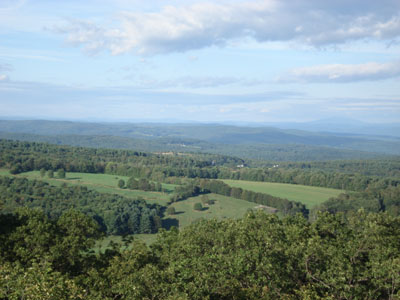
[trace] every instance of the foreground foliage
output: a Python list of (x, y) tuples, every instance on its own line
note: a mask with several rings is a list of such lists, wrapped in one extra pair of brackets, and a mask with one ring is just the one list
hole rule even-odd
[[(243, 219), (219, 221), (215, 220), (201, 221), (182, 230), (162, 231), (157, 241), (150, 248), (136, 240), (130, 250), (109, 250), (102, 254), (95, 254), (87, 251), (96, 232), (94, 224), (83, 215), (72, 211), (61, 217), (61, 221), (51, 221), (37, 211), (23, 210), (14, 216), (6, 215), (1, 216), (3, 223), (10, 224), (0, 234), (0, 298), (5, 299), (319, 299), (400, 299), (400, 218), (381, 213), (369, 214), (362, 211), (346, 218), (342, 215), (319, 214), (314, 222), (310, 223), (300, 215), (280, 219), (274, 215), (248, 213)], [(68, 263), (60, 264), (60, 254)], [(71, 221), (75, 218), (78, 225), (73, 226)], [(79, 242), (87, 236), (88, 243)], [(48, 239), (54, 241), (48, 247)], [(33, 226), (41, 230), (30, 230)], [(70, 231), (62, 230), (71, 227)]]

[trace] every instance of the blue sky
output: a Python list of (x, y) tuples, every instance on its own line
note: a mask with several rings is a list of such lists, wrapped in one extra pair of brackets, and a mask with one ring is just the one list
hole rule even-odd
[(113, 121), (156, 121), (161, 120), (219, 122), (291, 122), (343, 117), (372, 122), (395, 122), (400, 120), (400, 0), (339, 0), (335, 1), (303, 0), (202, 1), (186, 0), (164, 1), (122, 0), (53, 1), (47, 0), (0, 0), (0, 117)]

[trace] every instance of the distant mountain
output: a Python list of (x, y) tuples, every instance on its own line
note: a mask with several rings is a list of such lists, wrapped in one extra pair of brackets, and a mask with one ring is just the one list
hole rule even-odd
[(386, 124), (382, 123), (375, 123), (377, 124), (346, 118), (330, 118), (314, 121), (308, 122), (276, 123), (268, 123), (263, 125), (272, 126), (283, 129), (291, 129), (295, 128), (299, 130), (304, 130), (318, 132), (323, 132), (351, 134), (359, 134), (371, 136), (379, 136), (400, 137), (400, 123), (390, 123)]
[(325, 147), (344, 150), (352, 150), (375, 153), (381, 153), (393, 155), (400, 155), (400, 138), (396, 137), (367, 135), (343, 133), (314, 132), (295, 129), (280, 129), (272, 127), (243, 127), (229, 125), (209, 124), (169, 124), (147, 123), (91, 123), (60, 121), (42, 121), (36, 120), (24, 121), (0, 120), (0, 131), (6, 133), (21, 133), (58, 137), (67, 135), (74, 136), (106, 136), (121, 137), (139, 140), (153, 140), (153, 144), (165, 144), (165, 141), (177, 140), (186, 145), (193, 144), (202, 144), (203, 150), (207, 148), (212, 149), (216, 147), (220, 149), (224, 145), (229, 148), (235, 145), (243, 145), (247, 150), (252, 145), (293, 145), (313, 147)]

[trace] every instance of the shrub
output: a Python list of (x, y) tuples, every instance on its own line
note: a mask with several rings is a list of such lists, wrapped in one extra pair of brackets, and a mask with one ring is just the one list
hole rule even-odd
[(118, 184), (118, 188), (123, 188), (125, 185), (125, 181), (122, 179), (119, 180), (117, 186)]
[(63, 169), (59, 169), (57, 172), (57, 177), (61, 179), (65, 178), (66, 177), (65, 170)]
[(174, 207), (170, 206), (169, 206), (166, 211), (167, 214), (170, 215), (175, 215), (176, 211)]
[(197, 203), (195, 203), (194, 206), (194, 210), (201, 211), (203, 208), (201, 203), (199, 202)]

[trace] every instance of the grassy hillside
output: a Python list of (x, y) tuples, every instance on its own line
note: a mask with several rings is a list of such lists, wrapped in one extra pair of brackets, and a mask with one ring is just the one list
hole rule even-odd
[[(42, 178), (39, 171), (31, 171), (17, 175), (26, 177), (29, 179), (37, 179), (45, 181), (53, 185), (59, 186), (64, 183), (78, 185), (83, 185), (88, 187), (101, 193), (105, 193), (118, 194), (130, 198), (134, 198), (141, 197), (149, 203), (156, 203), (162, 205), (166, 205), (170, 196), (166, 193), (143, 191), (137, 190), (121, 189), (116, 186), (119, 179), (127, 181), (129, 177), (113, 175), (67, 172), (65, 179), (49, 178), (46, 176)], [(163, 188), (169, 190), (173, 190), (174, 186), (175, 185), (163, 184)], [(5, 175), (9, 175), (9, 171), (4, 171)]]
[[(193, 209), (194, 204), (201, 201), (201, 196), (192, 197), (182, 201), (176, 202), (170, 205), (176, 209), (176, 215), (166, 215), (163, 220), (163, 223), (168, 226), (177, 226), (181, 229), (193, 223), (202, 219), (225, 219), (230, 218), (235, 219), (242, 218), (249, 209), (255, 209), (256, 204), (241, 200), (214, 194), (209, 194), (209, 199), (215, 200), (215, 203), (207, 206), (203, 205), (204, 209), (201, 211), (197, 211)], [(122, 242), (122, 236), (108, 236), (98, 242), (95, 248), (95, 251), (104, 251), (109, 245), (110, 241), (117, 242)], [(157, 238), (157, 234), (135, 234), (134, 238), (143, 241), (150, 246)]]
[(298, 201), (304, 204), (309, 208), (319, 204), (329, 199), (329, 198), (337, 196), (344, 191), (342, 190), (326, 188), (298, 185), (277, 183), (263, 182), (259, 182), (236, 180), (223, 180), (224, 182), (233, 187), (238, 187), (249, 190), (262, 193), (266, 193), (277, 197), (286, 198), (293, 201)]
[(242, 218), (248, 209), (252, 209), (257, 205), (253, 203), (216, 194), (208, 194), (209, 199), (215, 200), (215, 203), (207, 206), (203, 205), (203, 211), (197, 211), (193, 209), (194, 204), (201, 201), (201, 196), (193, 197), (187, 199), (183, 201), (176, 202), (170, 205), (176, 209), (176, 215), (167, 216), (167, 218), (179, 220), (179, 228), (187, 226), (201, 218), (208, 219), (217, 218), (215, 219), (234, 218)]
[[(123, 196), (132, 198), (141, 197), (149, 203), (155, 203), (166, 206), (169, 200), (169, 193), (154, 192), (135, 190), (121, 189), (116, 186), (119, 179), (127, 180), (129, 177), (104, 174), (95, 174), (68, 172), (65, 179), (49, 178), (46, 176), (42, 178), (39, 171), (32, 171), (19, 174), (15, 176), (41, 180), (58, 186), (64, 183), (75, 185), (83, 185), (102, 193), (118, 194)], [(215, 218), (219, 219), (230, 218), (239, 218), (243, 216), (248, 209), (253, 209), (257, 204), (241, 200), (214, 194), (210, 194), (209, 198), (215, 200), (215, 204), (206, 206), (203, 211), (195, 211), (193, 208), (194, 203), (201, 202), (200, 196), (191, 198), (171, 204), (176, 210), (176, 215), (170, 216), (165, 216), (165, 226), (175, 226), (184, 227), (201, 218)], [(163, 188), (172, 191), (176, 185), (168, 184), (163, 184)], [(0, 175), (10, 175), (8, 170), (2, 169)]]

